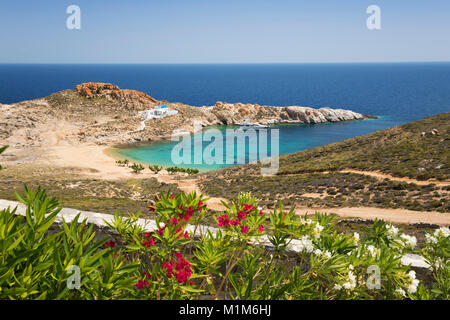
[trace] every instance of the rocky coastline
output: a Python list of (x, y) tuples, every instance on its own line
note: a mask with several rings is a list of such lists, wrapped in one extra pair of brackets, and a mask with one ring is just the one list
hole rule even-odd
[[(244, 122), (255, 122), (267, 125), (288, 123), (292, 124), (336, 122), (343, 121), (363, 120), (372, 117), (348, 110), (327, 108), (314, 108), (298, 106), (263, 106), (256, 104), (230, 103), (218, 102), (212, 106), (193, 106), (156, 99), (144, 93), (135, 90), (121, 89), (115, 85), (107, 83), (91, 83), (78, 84), (73, 90), (64, 90), (42, 98), (6, 105), (0, 105), (0, 144), (7, 144), (14, 148), (35, 147), (80, 144), (91, 144), (109, 146), (145, 143), (169, 139), (174, 131), (194, 132), (194, 122), (200, 122), (203, 126), (234, 125)], [(167, 105), (170, 109), (179, 111), (176, 115), (158, 119), (147, 120), (143, 129), (140, 112), (151, 109), (162, 104)]]

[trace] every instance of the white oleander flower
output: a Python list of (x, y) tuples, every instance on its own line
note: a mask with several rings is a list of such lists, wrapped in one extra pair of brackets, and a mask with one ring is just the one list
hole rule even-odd
[(342, 288), (343, 287), (339, 284), (335, 284), (334, 287), (335, 290), (341, 290)]
[(331, 258), (332, 255), (331, 254), (328, 250), (323, 251), (319, 249), (315, 249), (317, 250), (314, 250), (314, 254), (318, 256), (324, 257)]
[(411, 294), (416, 292), (417, 291), (418, 283), (419, 285), (419, 280), (415, 279), (415, 281), (414, 279), (410, 285), (409, 284), (407, 291), (408, 289), (408, 293), (412, 293)]
[(438, 257), (437, 258), (433, 266), (434, 266), (435, 269), (441, 269), (444, 265), (444, 260), (442, 258)]
[(395, 290), (395, 294), (396, 293), (401, 296), (404, 297), (406, 297), (406, 292), (401, 288), (399, 288)]
[(360, 239), (360, 237), (359, 233), (355, 232), (353, 234), (354, 241), (356, 245), (359, 241)]
[(311, 241), (307, 235), (304, 235), (300, 240), (299, 246), (300, 251), (305, 251), (309, 253), (313, 251), (314, 249), (312, 241)]
[(313, 234), (316, 239), (320, 238), (321, 231), (325, 228), (324, 227), (317, 223), (314, 228), (313, 230)]
[(350, 290), (352, 288), (352, 284), (349, 282), (345, 282), (343, 285), (344, 288), (348, 290)]
[(399, 229), (392, 225), (388, 224), (389, 225), (386, 225), (388, 232), (388, 237), (392, 238), (395, 237), (398, 233)]
[(443, 237), (445, 238), (450, 236), (450, 231), (448, 227), (442, 227), (440, 228), (435, 230), (434, 235), (436, 237)]
[(343, 284), (343, 287), (348, 290), (350, 290), (356, 287), (356, 277), (351, 270), (350, 272), (349, 270), (348, 275), (348, 281)]
[(303, 225), (309, 225), (313, 223), (313, 220), (309, 219), (302, 219), (301, 221), (300, 219), (300, 224)]
[(417, 244), (417, 240), (415, 236), (411, 236), (406, 234), (401, 234), (400, 238), (402, 239), (406, 247), (413, 249)]
[(368, 245), (370, 246), (367, 246), (367, 250), (368, 250), (372, 257), (376, 258), (378, 254), (380, 251), (381, 250), (377, 248), (372, 245)]
[(434, 244), (437, 243), (438, 239), (437, 241), (437, 238), (427, 233), (425, 234), (426, 242), (426, 243), (430, 243)]
[(408, 275), (410, 278), (411, 282), (407, 289), (408, 293), (414, 293), (417, 291), (418, 283), (419, 285), (419, 280), (416, 279), (416, 275), (415, 271), (411, 270), (408, 274)]

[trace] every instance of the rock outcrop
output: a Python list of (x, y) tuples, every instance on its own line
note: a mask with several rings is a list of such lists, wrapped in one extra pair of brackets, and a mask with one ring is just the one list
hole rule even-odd
[(242, 103), (233, 104), (217, 102), (214, 107), (209, 111), (216, 116), (218, 120), (224, 124), (237, 124), (243, 121), (256, 121), (263, 124), (286, 123), (315, 123), (334, 122), (356, 120), (361, 120), (368, 117), (349, 110), (325, 108), (316, 109), (307, 107), (295, 106), (282, 107), (266, 106), (262, 106), (255, 104), (240, 104)]
[(91, 82), (87, 83), (80, 84), (75, 87), (75, 92), (77, 92), (81, 95), (89, 99), (99, 97), (104, 98), (111, 101), (119, 101), (125, 105), (129, 109), (142, 109), (142, 107), (152, 107), (158, 101), (145, 93), (134, 90), (126, 89), (121, 89), (117, 86), (109, 83), (96, 83)]

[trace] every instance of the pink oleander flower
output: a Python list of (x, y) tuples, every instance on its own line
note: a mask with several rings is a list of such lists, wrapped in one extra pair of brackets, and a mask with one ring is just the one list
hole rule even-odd
[(217, 218), (218, 222), (218, 224), (216, 224), (220, 227), (229, 227), (231, 224), (231, 220), (229, 219), (227, 214), (220, 216)]
[(240, 210), (237, 214), (237, 215), (240, 221), (241, 220), (246, 220), (247, 215), (248, 213), (241, 211)]
[(103, 248), (104, 247), (114, 248), (116, 246), (116, 242), (112, 240), (108, 241), (103, 244)]
[(249, 232), (249, 227), (246, 225), (242, 225), (241, 228), (241, 233), (245, 235)]
[(262, 234), (264, 232), (264, 228), (263, 225), (260, 224), (258, 227), (258, 229)]
[(160, 236), (162, 236), (166, 227), (164, 227), (166, 226), (162, 227), (159, 229), (157, 231)]
[(247, 212), (249, 212), (255, 209), (256, 209), (256, 207), (252, 205), (247, 204), (243, 204), (244, 210)]
[(171, 278), (173, 270), (173, 266), (172, 262), (166, 262), (161, 265), (161, 268), (165, 268), (166, 270), (166, 274), (168, 278)]
[(204, 207), (206, 207), (206, 203), (205, 205), (202, 201), (199, 201), (198, 204), (198, 208), (200, 208), (200, 209)]
[(145, 280), (140, 280), (135, 284), (136, 288), (140, 290), (141, 289), (148, 287), (149, 284), (147, 280), (143, 279)]
[(182, 227), (179, 227), (175, 232), (175, 234), (179, 234), (177, 235), (177, 239), (181, 239), (179, 238), (184, 237), (185, 239), (189, 239), (189, 236), (187, 231), (186, 230), (183, 234), (182, 230), (183, 231)]
[(144, 240), (142, 243), (143, 246), (148, 247), (155, 246), (155, 242), (153, 238), (148, 239), (150, 240)]
[(237, 218), (231, 221), (231, 225), (235, 226), (239, 225), (241, 221), (240, 222), (239, 218)]
[(154, 212), (156, 211), (155, 204), (154, 202), (150, 202), (150, 205), (148, 206), (149, 212)]
[(190, 207), (189, 206), (183, 214), (183, 212), (179, 214), (180, 218), (181, 218), (187, 222), (189, 221), (192, 216), (194, 212), (194, 210)]
[(166, 269), (166, 274), (170, 279), (173, 275), (179, 283), (187, 283), (192, 273), (192, 267), (188, 260), (183, 258), (182, 254), (179, 251), (174, 253), (175, 258), (162, 264), (161, 267)]

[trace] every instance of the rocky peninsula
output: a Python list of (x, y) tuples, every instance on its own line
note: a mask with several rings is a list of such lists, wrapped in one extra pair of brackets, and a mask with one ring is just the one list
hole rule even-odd
[[(175, 130), (181, 130), (185, 132), (193, 132), (194, 121), (202, 122), (203, 126), (226, 125), (233, 125), (244, 121), (264, 124), (287, 123), (317, 123), (360, 120), (370, 117), (349, 110), (325, 108), (314, 109), (309, 107), (295, 106), (276, 107), (251, 104), (218, 102), (214, 105), (198, 107), (156, 99), (144, 93), (135, 90), (121, 89), (115, 85), (107, 83), (83, 83), (70, 90), (64, 90), (42, 98), (6, 105), (0, 105), (0, 145), (7, 144), (12, 148), (19, 148), (82, 144), (107, 145), (131, 144), (169, 139)], [(147, 120), (143, 129), (141, 124), (143, 120), (140, 112), (151, 109), (164, 103), (169, 108), (179, 112), (175, 115), (159, 119)]]

